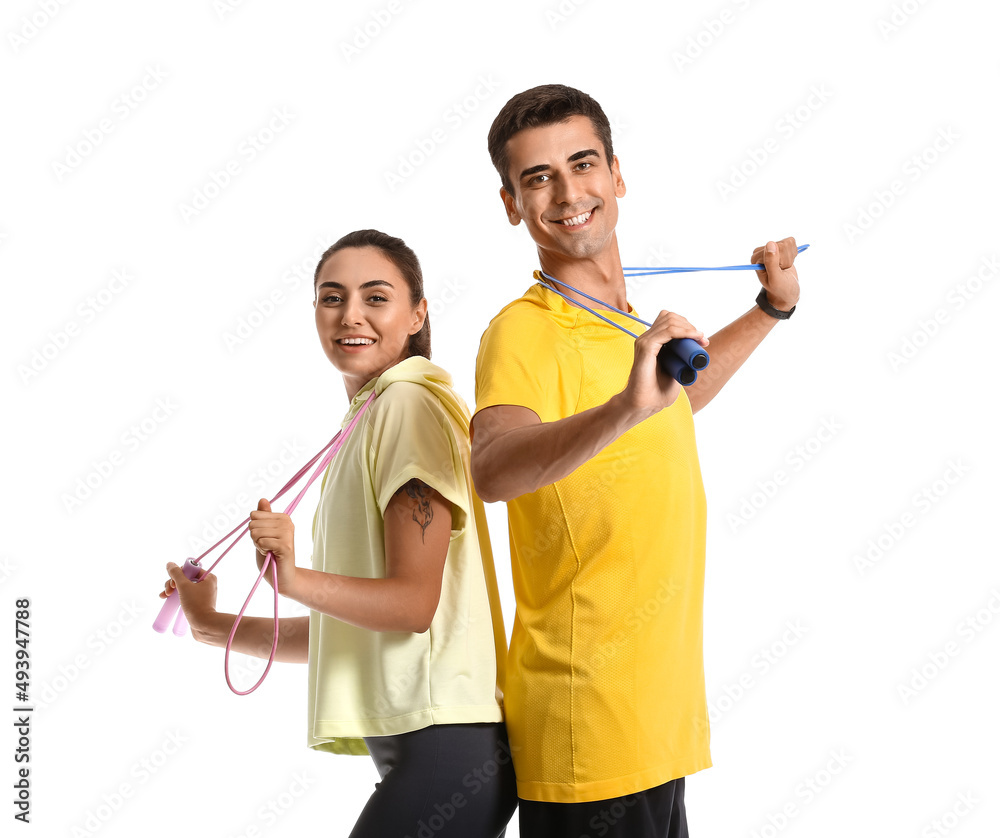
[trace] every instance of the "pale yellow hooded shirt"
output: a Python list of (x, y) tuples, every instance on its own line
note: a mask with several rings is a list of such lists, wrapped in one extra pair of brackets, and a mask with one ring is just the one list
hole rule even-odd
[(367, 579), (385, 577), (384, 513), (393, 495), (412, 478), (426, 483), (452, 504), (452, 530), (438, 607), (427, 632), (379, 632), (353, 626), (316, 611), (310, 613), (308, 680), (308, 745), (313, 748), (337, 753), (368, 754), (362, 737), (400, 734), (437, 724), (502, 722), (502, 695), (506, 642), (483, 504), (475, 494), (470, 474), (469, 409), (453, 389), (451, 375), (422, 357), (410, 357), (391, 368), (356, 393), (342, 427), (354, 417), (374, 387), (377, 397), (324, 474), (320, 501), (313, 521), (313, 569)]

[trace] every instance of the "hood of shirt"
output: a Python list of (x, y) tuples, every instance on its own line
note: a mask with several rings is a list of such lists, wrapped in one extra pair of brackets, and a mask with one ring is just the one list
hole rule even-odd
[(352, 401), (345, 424), (352, 418), (374, 389), (377, 401), (379, 395), (396, 382), (404, 381), (421, 385), (429, 389), (445, 407), (459, 426), (468, 430), (471, 419), (470, 411), (463, 399), (457, 394), (452, 385), (453, 381), (450, 373), (421, 356), (411, 356), (398, 363), (367, 384), (357, 393)]

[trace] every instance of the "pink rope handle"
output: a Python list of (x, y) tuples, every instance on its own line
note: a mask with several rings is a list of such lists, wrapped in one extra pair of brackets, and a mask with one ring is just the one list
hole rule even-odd
[[(266, 677), (275, 659), (279, 636), (279, 595), (277, 575), (277, 563), (273, 556), (273, 552), (269, 551), (266, 556), (257, 579), (235, 621), (228, 638), (225, 651), (224, 668), (226, 681), (231, 691), (238, 695), (246, 695), (257, 689)], [(272, 581), (274, 601), (273, 639), (267, 665), (259, 680), (251, 687), (244, 691), (238, 690), (231, 682), (229, 668), (229, 659), (234, 637), (248, 605), (269, 567), (272, 571)], [(326, 468), (342, 447), (365, 411), (376, 396), (374, 389), (355, 416), (344, 430), (335, 436), (319, 465), (298, 494), (289, 505), (285, 513), (291, 515), (311, 485)], [(275, 498), (286, 491), (317, 459), (317, 454)], [(235, 542), (226, 551), (234, 546)]]

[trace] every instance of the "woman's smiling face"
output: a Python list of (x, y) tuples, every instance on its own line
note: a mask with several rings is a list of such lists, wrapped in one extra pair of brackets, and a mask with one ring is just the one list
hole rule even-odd
[(316, 281), (315, 317), (318, 334), (325, 353), (336, 368), (343, 374), (349, 397), (353, 397), (366, 383), (408, 356), (409, 337), (420, 330), (426, 314), (426, 300), (422, 300), (415, 306), (411, 305), (409, 285), (394, 263), (375, 247), (348, 247), (336, 252), (325, 261)]

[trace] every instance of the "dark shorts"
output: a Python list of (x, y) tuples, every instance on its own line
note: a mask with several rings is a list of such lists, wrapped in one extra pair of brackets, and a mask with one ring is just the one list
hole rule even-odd
[(520, 838), (688, 838), (688, 833), (684, 800), (684, 778), (682, 777), (662, 785), (637, 793), (604, 800), (582, 803), (552, 803), (518, 800)]
[(396, 736), (366, 737), (365, 741), (381, 777), (350, 835), (354, 838), (502, 838), (517, 801), (512, 762), (504, 724), (478, 724), (436, 725)]

